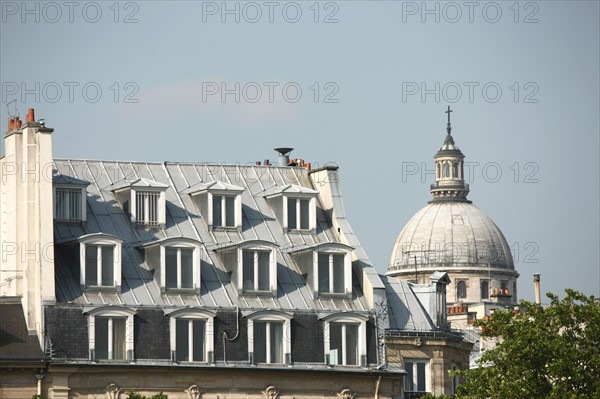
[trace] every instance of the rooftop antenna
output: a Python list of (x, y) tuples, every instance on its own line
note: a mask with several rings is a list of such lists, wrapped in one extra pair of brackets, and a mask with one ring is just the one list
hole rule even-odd
[[(16, 99), (13, 99), (6, 104), (7, 110), (9, 117), (19, 116), (19, 114), (20, 114), (16, 105), (17, 101)], [(11, 114), (10, 110), (10, 106), (13, 102), (14, 103), (15, 113), (15, 115)]]

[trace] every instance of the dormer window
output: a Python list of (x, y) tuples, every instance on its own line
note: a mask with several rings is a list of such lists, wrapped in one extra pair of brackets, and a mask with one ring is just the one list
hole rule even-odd
[(121, 285), (121, 247), (123, 242), (120, 238), (110, 235), (101, 233), (87, 235), (79, 238), (80, 254), (80, 285), (86, 289), (93, 288), (112, 288), (119, 289)]
[(163, 292), (174, 291), (187, 292), (198, 292), (200, 289), (201, 278), (200, 271), (201, 267), (200, 252), (201, 242), (192, 239), (181, 237), (172, 237), (145, 244), (140, 247), (144, 249), (146, 262), (150, 268), (156, 270), (154, 277)]
[(265, 195), (275, 213), (277, 218), (281, 223), (285, 232), (316, 232), (316, 206), (318, 191), (301, 186), (291, 185), (273, 187), (265, 192)]
[(130, 309), (118, 306), (107, 306), (83, 312), (89, 314), (88, 324), (89, 346), (90, 360), (94, 361), (111, 360), (133, 360), (133, 352), (134, 344), (133, 340), (134, 320), (135, 311)]
[(174, 362), (195, 362), (214, 363), (214, 319), (215, 313), (202, 309), (189, 308), (187, 309), (164, 311), (170, 318), (170, 331), (171, 357)]
[(86, 220), (86, 188), (89, 184), (89, 182), (64, 175), (53, 175), (54, 206), (54, 219), (58, 221), (67, 222), (78, 222)]
[(252, 312), (248, 317), (248, 345), (249, 359), (252, 364), (291, 364), (291, 321), (292, 315), (288, 313), (279, 311), (263, 311)]
[(327, 316), (323, 319), (325, 323), (325, 347), (326, 361), (328, 365), (355, 366), (365, 366), (367, 353), (366, 348), (366, 322), (368, 318), (362, 314), (350, 313), (340, 313)]
[(277, 244), (271, 242), (259, 240), (250, 240), (248, 241), (222, 246), (216, 249), (227, 269), (232, 272), (232, 281), (237, 285), (239, 294), (260, 295), (276, 295), (277, 291), (277, 270), (276, 253), (275, 251)]
[(126, 180), (116, 183), (112, 187), (116, 197), (120, 202), (125, 212), (129, 213), (132, 223), (144, 226), (160, 226), (166, 224), (166, 191), (168, 186), (164, 184), (143, 178), (139, 178), (134, 180)]
[(227, 230), (230, 229), (237, 230), (241, 229), (242, 223), (242, 205), (241, 196), (244, 189), (241, 187), (219, 181), (215, 181), (207, 183), (199, 183), (183, 191), (194, 198), (202, 216), (206, 220), (208, 227), (214, 230), (223, 229)]
[(352, 252), (353, 248), (341, 243), (323, 243), (310, 246), (308, 246), (286, 251), (293, 256), (301, 271), (307, 275), (307, 282), (313, 291), (316, 297), (321, 296), (352, 296), (352, 277), (351, 262)]

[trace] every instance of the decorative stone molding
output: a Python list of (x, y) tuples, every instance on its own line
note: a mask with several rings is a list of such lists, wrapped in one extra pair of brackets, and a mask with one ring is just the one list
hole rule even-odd
[(275, 386), (268, 386), (263, 392), (262, 390), (263, 398), (266, 399), (277, 399), (279, 395), (280, 392), (277, 390)]
[(117, 399), (119, 398), (119, 394), (121, 390), (118, 386), (117, 384), (113, 383), (108, 383), (105, 388), (106, 398), (109, 399)]
[(199, 399), (200, 397), (201, 392), (199, 387), (198, 386), (194, 384), (195, 385), (192, 385), (187, 389), (184, 391), (188, 394), (188, 398), (191, 399)]
[(337, 393), (338, 398), (341, 399), (354, 399), (356, 396), (356, 394), (352, 392), (352, 390), (348, 388), (344, 389), (341, 392)]

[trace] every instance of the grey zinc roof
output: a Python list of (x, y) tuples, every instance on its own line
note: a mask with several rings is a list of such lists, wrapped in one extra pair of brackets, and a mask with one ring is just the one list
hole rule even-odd
[(410, 283), (393, 277), (387, 277), (381, 276), (384, 283), (388, 300), (389, 330), (416, 331), (421, 332), (436, 331), (435, 325), (413, 291)]
[[(77, 160), (54, 160), (55, 168), (59, 175), (87, 181), (87, 220), (84, 224), (55, 222), (55, 242), (67, 242), (88, 234), (103, 232), (123, 239), (122, 256), (122, 286), (120, 292), (84, 291), (80, 288), (78, 272), (70, 266), (58, 250), (56, 256), (57, 300), (85, 305), (99, 305), (114, 303), (126, 306), (198, 306), (213, 308), (237, 306), (256, 309), (271, 308), (284, 310), (345, 311), (369, 311), (369, 305), (359, 285), (354, 282), (352, 298), (316, 298), (308, 287), (305, 278), (285, 248), (311, 246), (326, 243), (339, 243), (339, 236), (317, 198), (317, 233), (285, 233), (265, 197), (284, 187), (294, 192), (317, 193), (307, 170), (300, 167), (249, 166), (194, 163), (155, 163)], [(276, 243), (278, 286), (276, 297), (239, 296), (217, 252), (212, 250), (220, 245), (241, 243), (252, 239)], [(201, 242), (201, 288), (199, 294), (163, 293), (153, 278), (153, 272), (144, 261), (143, 246), (171, 237), (186, 237)], [(160, 228), (146, 229), (134, 226), (112, 192), (125, 181), (150, 182), (156, 186), (166, 186), (166, 224)], [(190, 193), (214, 183), (242, 188), (243, 217), (241, 231), (209, 229)]]

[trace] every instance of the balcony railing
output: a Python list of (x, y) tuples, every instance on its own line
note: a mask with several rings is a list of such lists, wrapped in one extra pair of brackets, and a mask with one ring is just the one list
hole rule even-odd
[(404, 395), (404, 399), (416, 399), (421, 397), (425, 395), (430, 392), (416, 392), (412, 391), (414, 392), (405, 392)]

